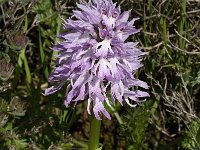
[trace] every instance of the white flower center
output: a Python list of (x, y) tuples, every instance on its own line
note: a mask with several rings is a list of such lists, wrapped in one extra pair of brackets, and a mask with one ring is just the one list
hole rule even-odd
[(115, 27), (115, 23), (116, 19), (111, 16), (111, 17), (106, 16), (108, 15), (103, 15), (103, 20), (105, 24), (107, 27), (111, 27), (114, 28)]
[(115, 53), (112, 51), (111, 44), (111, 39), (104, 39), (104, 40), (98, 43), (96, 47), (96, 54), (95, 55), (99, 57), (99, 56), (103, 57), (107, 56), (109, 52), (111, 53)]

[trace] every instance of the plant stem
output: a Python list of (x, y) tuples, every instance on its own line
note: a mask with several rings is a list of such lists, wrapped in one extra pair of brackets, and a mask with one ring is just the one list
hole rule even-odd
[(88, 150), (95, 150), (99, 147), (99, 143), (100, 131), (101, 121), (97, 120), (93, 114), (91, 118), (90, 130), (90, 134), (88, 146)]

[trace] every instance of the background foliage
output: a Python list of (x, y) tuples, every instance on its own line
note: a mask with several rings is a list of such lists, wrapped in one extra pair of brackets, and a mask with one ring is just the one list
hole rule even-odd
[[(200, 103), (199, 101), (200, 91), (200, 3), (196, 0), (118, 0), (123, 10), (132, 9), (131, 17), (140, 17), (140, 20), (136, 22), (136, 27), (141, 29), (141, 32), (128, 40), (140, 41), (139, 47), (150, 54), (145, 57), (143, 62), (144, 66), (136, 75), (142, 80), (147, 82), (150, 87), (149, 92), (151, 96), (145, 103), (141, 104), (135, 108), (131, 108), (126, 105), (122, 107), (117, 105), (114, 110), (110, 110), (113, 120), (109, 121), (104, 118), (101, 130), (101, 141), (103, 149), (154, 150), (158, 149), (177, 150), (191, 150), (200, 149), (200, 122), (199, 118), (200, 110)], [(72, 149), (87, 149), (87, 142), (89, 134), (89, 116), (85, 110), (86, 104), (84, 103), (78, 104), (76, 108), (67, 108), (63, 105), (64, 95), (64, 90), (47, 97), (42, 96), (43, 90), (48, 87), (47, 79), (54, 62), (54, 55), (50, 47), (59, 40), (55, 37), (62, 31), (62, 22), (61, 18), (66, 18), (70, 17), (75, 6), (76, 1), (70, 0), (0, 0), (0, 114), (0, 145), (1, 149), (19, 150), (28, 149), (38, 150), (43, 149), (53, 150), (61, 149), (65, 150)]]

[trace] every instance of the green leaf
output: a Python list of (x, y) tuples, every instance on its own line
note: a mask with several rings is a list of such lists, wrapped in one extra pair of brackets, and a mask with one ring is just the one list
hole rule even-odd
[(199, 145), (200, 143), (200, 126), (199, 128), (196, 135), (196, 140)]

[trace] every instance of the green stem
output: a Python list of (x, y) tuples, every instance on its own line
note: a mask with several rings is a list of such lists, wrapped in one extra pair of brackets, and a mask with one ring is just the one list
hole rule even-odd
[(91, 120), (90, 130), (90, 134), (88, 146), (88, 150), (97, 150), (95, 149), (99, 148), (99, 143), (100, 131), (101, 121), (97, 120), (94, 115), (92, 115)]

